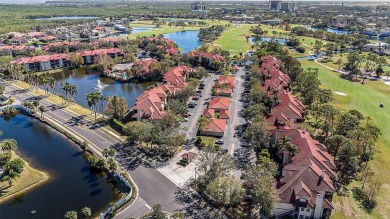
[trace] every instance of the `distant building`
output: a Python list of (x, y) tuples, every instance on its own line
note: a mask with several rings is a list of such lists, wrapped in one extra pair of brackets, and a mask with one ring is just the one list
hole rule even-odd
[(201, 2), (193, 2), (195, 3), (191, 3), (191, 10), (196, 11), (205, 11), (206, 9), (205, 4)]
[(295, 3), (291, 2), (286, 2), (278, 0), (271, 0), (270, 2), (269, 0), (269, 5), (268, 7), (269, 11), (276, 11), (280, 12), (281, 11), (289, 12), (293, 12), (295, 7)]

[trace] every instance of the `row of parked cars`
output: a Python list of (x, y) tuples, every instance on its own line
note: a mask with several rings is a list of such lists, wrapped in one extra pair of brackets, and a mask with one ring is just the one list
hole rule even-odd
[(194, 95), (193, 96), (191, 101), (189, 102), (188, 107), (189, 108), (195, 108), (197, 104), (195, 101), (199, 100), (202, 96), (202, 90), (204, 89), (205, 85), (202, 81)]

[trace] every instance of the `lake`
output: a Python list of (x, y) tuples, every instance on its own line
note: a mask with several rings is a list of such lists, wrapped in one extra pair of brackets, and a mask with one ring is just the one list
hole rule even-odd
[(84, 67), (73, 71), (69, 70), (58, 73), (51, 74), (57, 80), (56, 87), (56, 92), (61, 93), (59, 82), (64, 82), (62, 83), (68, 82), (72, 84), (76, 84), (78, 88), (78, 92), (75, 97), (75, 101), (80, 105), (84, 107), (89, 108), (86, 100), (86, 94), (90, 93), (94, 91), (101, 91), (104, 96), (112, 96), (116, 94), (120, 97), (125, 97), (130, 108), (134, 103), (136, 98), (141, 95), (146, 88), (156, 83), (155, 82), (137, 83), (125, 83), (117, 82), (113, 80), (108, 78), (104, 78), (100, 77), (102, 71), (90, 69)]
[[(74, 210), (78, 211), (85, 206), (90, 207), (95, 216), (106, 209), (109, 203), (118, 200), (118, 191), (110, 184), (106, 178), (90, 171), (86, 161), (78, 146), (65, 137), (39, 121), (23, 115), (17, 115), (9, 121), (0, 118), (0, 129), (4, 132), (0, 139), (12, 138), (18, 141), (18, 148), (16, 152), (28, 162), (32, 167), (47, 172), (50, 177), (49, 181), (42, 184), (25, 193), (8, 200), (0, 205), (0, 218), (46, 218), (50, 219), (57, 218), (62, 218), (65, 213), (70, 210)], [(35, 214), (29, 213), (33, 210), (37, 210)]]
[(199, 30), (194, 30), (192, 31), (183, 31), (172, 33), (164, 34), (164, 38), (167, 38), (173, 40), (181, 49), (181, 53), (186, 53), (195, 49), (201, 46), (201, 42), (198, 37)]
[(324, 29), (326, 28), (318, 28), (310, 27), (306, 27), (307, 29), (312, 30), (322, 30), (333, 33), (340, 34), (350, 34), (354, 32), (352, 31), (340, 29), (328, 28)]
[(286, 39), (278, 38), (277, 38), (261, 37), (259, 41), (256, 41), (255, 38), (249, 38), (249, 41), (251, 44), (255, 44), (256, 42), (260, 43), (264, 42), (268, 42), (272, 40), (276, 41), (281, 44), (286, 44), (287, 40)]
[[(146, 31), (154, 29), (151, 27), (133, 27), (131, 32), (132, 34), (137, 33), (145, 32)], [(122, 37), (126, 37), (130, 34), (124, 33), (119, 33), (114, 35), (116, 35), (117, 36)]]
[(55, 17), (39, 18), (33, 19), (36, 20), (68, 20), (85, 19), (99, 19), (99, 17), (83, 16), (57, 16)]

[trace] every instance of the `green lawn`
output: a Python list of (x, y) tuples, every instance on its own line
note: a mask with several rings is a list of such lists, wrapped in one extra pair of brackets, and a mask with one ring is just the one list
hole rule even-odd
[[(47, 174), (39, 171), (30, 167), (28, 163), (24, 161), (26, 165), (25, 166), (24, 171), (20, 174), (21, 175), (14, 180), (13, 181), (12, 186), (9, 186), (8, 182), (0, 182), (0, 203), (10, 196), (25, 190), (29, 189), (33, 186), (37, 185), (44, 182), (45, 181), (49, 178)], [(13, 153), (13, 157), (18, 157), (18, 156)]]
[(207, 146), (209, 146), (214, 147), (215, 139), (214, 137), (206, 136), (201, 136), (202, 143), (203, 143)]
[[(348, 53), (345, 54), (341, 57), (340, 54), (336, 54), (332, 57), (332, 61), (331, 62), (327, 62), (323, 63), (323, 64), (328, 66), (332, 68), (338, 69), (338, 64), (334, 64), (341, 58), (342, 59), (343, 63), (344, 66), (348, 61), (347, 59)], [(386, 66), (382, 68), (385, 70), (383, 71), (390, 71), (390, 66)], [(367, 56), (371, 54), (367, 52), (363, 52), (362, 54)], [(365, 63), (364, 60), (361, 66), (363, 68), (365, 67)], [(390, 64), (390, 58), (386, 58), (388, 64)]]
[(215, 44), (220, 45), (222, 49), (227, 50), (233, 55), (239, 54), (241, 52), (245, 52), (251, 49), (251, 44), (250, 42), (246, 40), (246, 36), (250, 36), (250, 27), (253, 25), (231, 25), (231, 27), (223, 32), (221, 36), (218, 40), (216, 40)]
[[(348, 81), (340, 78), (338, 74), (312, 61), (301, 61), (303, 68), (319, 68), (319, 78), (322, 83), (322, 87), (347, 94), (348, 96), (334, 95), (335, 100), (331, 103), (337, 108), (345, 111), (355, 109), (359, 111), (365, 116), (370, 116), (372, 119), (372, 123), (381, 129), (382, 134), (377, 145), (380, 151), (372, 162), (373, 168), (383, 183), (382, 191), (379, 194), (378, 201), (379, 203), (372, 214), (368, 214), (362, 211), (353, 200), (352, 198), (338, 197), (335, 198), (335, 205), (338, 206), (335, 211), (333, 218), (384, 218), (385, 215), (390, 215), (390, 206), (388, 202), (390, 199), (390, 169), (386, 167), (390, 166), (390, 105), (390, 86), (386, 85), (380, 81), (368, 81), (363, 85), (359, 83)], [(384, 103), (384, 108), (379, 108), (379, 103)]]

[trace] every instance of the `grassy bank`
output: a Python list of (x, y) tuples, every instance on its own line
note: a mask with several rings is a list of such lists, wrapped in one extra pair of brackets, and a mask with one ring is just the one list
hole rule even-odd
[[(370, 116), (372, 119), (372, 123), (378, 127), (382, 133), (377, 144), (380, 151), (371, 162), (374, 170), (381, 179), (383, 186), (378, 196), (378, 205), (371, 214), (365, 212), (360, 208), (358, 203), (354, 201), (352, 197), (335, 197), (335, 203), (336, 209), (332, 218), (386, 218), (390, 213), (390, 207), (388, 203), (390, 199), (390, 168), (382, 168), (390, 165), (390, 135), (390, 110), (387, 109), (390, 105), (390, 86), (385, 85), (382, 81), (366, 81), (367, 83), (363, 85), (362, 84), (341, 79), (339, 73), (336, 73), (312, 61), (301, 61), (303, 68), (319, 68), (319, 78), (322, 83), (322, 87), (330, 89), (334, 92), (336, 91), (344, 93), (348, 96), (334, 95), (335, 100), (331, 103), (337, 108), (345, 111), (355, 109), (359, 111), (365, 116)], [(385, 108), (380, 108), (378, 103), (384, 103)], [(351, 187), (359, 184), (359, 182), (355, 182)]]
[[(9, 186), (8, 182), (1, 182), (0, 180), (0, 203), (1, 203), (14, 196), (27, 191), (28, 190), (43, 183), (48, 180), (49, 176), (45, 173), (41, 171), (39, 171), (33, 168), (24, 160), (25, 164), (26, 164), (23, 172), (14, 180), (13, 181), (11, 186)], [(15, 158), (19, 156), (13, 153), (13, 158)]]

